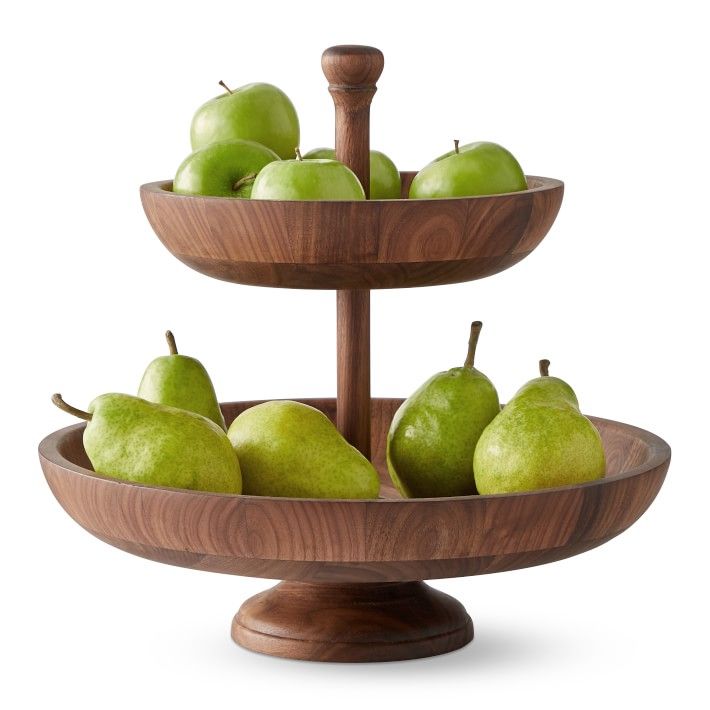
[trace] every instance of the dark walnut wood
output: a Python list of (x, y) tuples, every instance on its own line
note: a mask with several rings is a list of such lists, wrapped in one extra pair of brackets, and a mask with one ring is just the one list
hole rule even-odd
[[(376, 84), (384, 65), (384, 57), (379, 49), (357, 45), (342, 45), (326, 49), (322, 56), (322, 66), (335, 107), (335, 145), (336, 157), (356, 174), (364, 189), (365, 195), (369, 198), (370, 163), (369, 126), (370, 105), (376, 90)], [(370, 295), (367, 289), (337, 291), (337, 427), (346, 439), (369, 458), (370, 451)]]
[(473, 639), (473, 624), (465, 609), (457, 600), (421, 582), (367, 584), (311, 584), (295, 582), (282, 582), (275, 587), (256, 595), (243, 604), (232, 623), (232, 637), (239, 644), (254, 651), (285, 657), (308, 660), (357, 662), (402, 660), (430, 656), (456, 650)]
[[(606, 478), (583, 485), (510, 495), (401, 500), (388, 479), (384, 459), (386, 436), (391, 419), (402, 399), (372, 399), (372, 457), (382, 476), (381, 500), (317, 500), (224, 495), (137, 485), (93, 474), (81, 444), (84, 423), (68, 427), (48, 436), (40, 445), (40, 460), (50, 488), (69, 515), (90, 532), (117, 547), (150, 559), (193, 568), (251, 576), (317, 582), (371, 582), (419, 580), (503, 571), (559, 560), (604, 543), (630, 526), (648, 508), (661, 486), (670, 461), (670, 449), (658, 436), (626, 424), (593, 418), (601, 433), (608, 459)], [(238, 402), (223, 405), (227, 422), (256, 402)], [(320, 408), (335, 421), (335, 399), (301, 400)]]
[(349, 89), (368, 89), (375, 85), (381, 74), (384, 66), (384, 56), (380, 50), (373, 47), (361, 45), (337, 45), (324, 50), (321, 60), (322, 69), (331, 86), (337, 88), (345, 87)]
[[(614, 421), (591, 418), (602, 434), (608, 465), (605, 479), (582, 485), (507, 495), (428, 499), (401, 499), (387, 477), (384, 448), (390, 422), (402, 399), (372, 399), (372, 457), (382, 479), (380, 500), (317, 500), (225, 495), (145, 486), (103, 477), (92, 471), (82, 445), (83, 423), (53, 433), (41, 442), (39, 451), (43, 472), (56, 498), (74, 520), (101, 540), (133, 554), (164, 563), (217, 572), (291, 580), (247, 601), (233, 621), (232, 634), (237, 642), (256, 651), (295, 658), (350, 661), (410, 659), (450, 651), (470, 641), (473, 631), (467, 614), (456, 601), (421, 584), (400, 584), (419, 580), (499, 572), (556, 561), (601, 545), (631, 526), (652, 503), (664, 480), (670, 459), (669, 445), (652, 433)], [(223, 404), (226, 423), (257, 401)], [(335, 422), (335, 399), (302, 400), (323, 410)]]
[(358, 289), (354, 290), (338, 290), (337, 295), (337, 407), (336, 422), (339, 430), (346, 440), (363, 453), (366, 457), (370, 458), (371, 422), (370, 381), (370, 294), (368, 290)]
[[(141, 199), (149, 222), (167, 249), (185, 264), (209, 276), (238, 283), (289, 288), (340, 289), (400, 288), (455, 283), (486, 277), (509, 268), (530, 254), (546, 235), (558, 213), (563, 195), (563, 184), (558, 180), (528, 175), (529, 190), (501, 195), (431, 200), (374, 200), (343, 202), (246, 200), (173, 194), (169, 180), (141, 186)], [(403, 181), (407, 186), (415, 173), (403, 173)]]
[(323, 71), (329, 83), (329, 91), (335, 104), (335, 147), (337, 159), (352, 169), (362, 184), (366, 194), (369, 198), (370, 165), (369, 160), (370, 143), (369, 118), (371, 101), (376, 91), (376, 83), (380, 76), (384, 65), (384, 58), (380, 50), (371, 47), (354, 45), (344, 45), (329, 48), (323, 53), (321, 62)]

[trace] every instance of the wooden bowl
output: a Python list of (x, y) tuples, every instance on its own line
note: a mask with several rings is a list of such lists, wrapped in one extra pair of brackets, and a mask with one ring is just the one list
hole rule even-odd
[[(470, 617), (459, 603), (418, 580), (506, 571), (559, 560), (601, 545), (633, 524), (652, 503), (662, 484), (671, 459), (668, 444), (650, 432), (610, 420), (591, 418), (601, 433), (609, 463), (605, 479), (585, 484), (518, 494), (431, 499), (399, 499), (386, 474), (384, 455), (386, 435), (393, 415), (402, 399), (372, 400), (372, 452), (383, 481), (382, 496), (379, 500), (316, 500), (224, 495), (146, 486), (106, 478), (93, 473), (82, 446), (83, 423), (57, 431), (41, 441), (39, 452), (44, 474), (56, 498), (72, 518), (98, 538), (121, 549), (160, 562), (216, 572), (290, 580), (245, 602), (233, 623), (233, 638), (246, 647), (274, 655), (323, 660), (393, 660), (443, 653), (467, 643), (473, 635)], [(223, 405), (226, 421), (258, 402), (236, 402)], [(335, 418), (335, 399), (303, 400)]]
[[(176, 195), (169, 180), (141, 186), (141, 198), (146, 215), (158, 237), (173, 255), (197, 271), (222, 280), (254, 285), (317, 289), (354, 289), (395, 288), (447, 284), (482, 278), (499, 272), (522, 260), (541, 242), (557, 216), (563, 196), (563, 182), (550, 178), (527, 176), (529, 189), (520, 192), (464, 198), (413, 200), (373, 200), (344, 202), (248, 200), (229, 198)], [(405, 196), (414, 173), (402, 173)]]

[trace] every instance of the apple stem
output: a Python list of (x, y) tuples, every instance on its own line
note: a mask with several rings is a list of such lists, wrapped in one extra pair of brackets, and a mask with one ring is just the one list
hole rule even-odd
[(253, 183), (256, 177), (256, 173), (250, 173), (237, 180), (232, 187), (233, 191), (238, 191), (242, 187), (250, 183)]
[(454, 150), (455, 154), (459, 154), (459, 139), (454, 139)]
[(229, 94), (233, 94), (233, 91), (226, 85), (224, 81), (220, 80), (218, 83), (219, 83), (219, 85), (223, 87)]
[(539, 362), (539, 368), (540, 376), (545, 377), (549, 376), (549, 371), (550, 361), (547, 359), (541, 359)]
[(246, 175), (235, 182), (232, 186), (232, 190), (236, 191), (253, 181), (256, 180), (256, 173), (249, 173), (249, 175)]
[(296, 159), (299, 161), (301, 161), (303, 160), (299, 147), (296, 147), (295, 150)]
[(92, 417), (92, 414), (74, 407), (66, 403), (63, 399), (61, 394), (57, 393), (52, 395), (52, 401), (57, 407), (70, 414), (86, 421), (91, 421)]
[(464, 365), (464, 367), (473, 368), (476, 349), (482, 326), (482, 321), (475, 321), (471, 323), (469, 343), (468, 346), (468, 351)]
[(174, 355), (178, 354), (175, 338), (173, 334), (170, 330), (167, 330), (165, 334), (166, 339), (168, 344), (170, 355)]

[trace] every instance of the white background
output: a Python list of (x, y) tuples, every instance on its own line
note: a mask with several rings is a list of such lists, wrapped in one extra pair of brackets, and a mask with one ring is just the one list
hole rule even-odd
[[(700, 3), (422, 2), (209, 2), (15, 3), (0, 23), (3, 92), (1, 182), (3, 389), (2, 602), (3, 694), (8, 708), (288, 707), (467, 706), (506, 708), (699, 707), (706, 702), (708, 611), (706, 502), (708, 498), (707, 331), (708, 49)], [(512, 573), (434, 582), (464, 602), (475, 621), (476, 640), (458, 653), (422, 661), (354, 666), (285, 661), (245, 652), (228, 637), (231, 617), (245, 598), (269, 586), (270, 581), (203, 573), (152, 563), (114, 549), (85, 534), (57, 505), (42, 477), (35, 450), (42, 436), (71, 422), (48, 402), (58, 389), (79, 407), (106, 390), (134, 392), (146, 363), (164, 350), (163, 330), (173, 328), (181, 350), (204, 360), (223, 399), (333, 395), (335, 388), (334, 294), (243, 287), (202, 277), (172, 258), (153, 235), (139, 204), (138, 185), (171, 176), (188, 151), (192, 111), (218, 91), (217, 82), (270, 81), (287, 91), (301, 115), (303, 150), (333, 142), (333, 108), (319, 64), (322, 49), (341, 42), (380, 46), (387, 61), (372, 108), (372, 142), (404, 169), (416, 169), (450, 147), (451, 141), (495, 140), (512, 150), (528, 173), (560, 177), (567, 187), (558, 221), (538, 250), (520, 265), (492, 279), (453, 286), (372, 293), (373, 394), (404, 397), (432, 373), (461, 363), (472, 318), (485, 322), (477, 365), (495, 381), (503, 401), (535, 373), (540, 356), (575, 387), (585, 411), (645, 427), (668, 439), (675, 454), (666, 484), (649, 512), (629, 531), (595, 551), (555, 564)]]

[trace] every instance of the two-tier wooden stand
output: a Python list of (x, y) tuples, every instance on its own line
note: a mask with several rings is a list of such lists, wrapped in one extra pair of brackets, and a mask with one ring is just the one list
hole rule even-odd
[[(167, 181), (142, 185), (141, 196), (146, 215), (163, 244), (179, 259), (204, 274), (234, 282), (281, 287), (337, 290), (337, 399), (303, 400), (330, 415), (346, 438), (373, 461), (382, 477), (380, 500), (319, 500), (225, 495), (139, 485), (95, 475), (82, 447), (83, 423), (52, 433), (40, 443), (40, 458), (47, 481), (58, 500), (75, 520), (103, 541), (150, 559), (204, 570), (288, 580), (246, 601), (233, 619), (232, 638), (242, 646), (262, 653), (309, 660), (356, 661), (400, 660), (444, 653), (466, 645), (473, 637), (472, 621), (460, 603), (420, 580), (503, 571), (562, 559), (600, 545), (629, 527), (648, 508), (661, 486), (670, 460), (669, 446), (655, 435), (627, 424), (592, 418), (602, 436), (609, 464), (605, 478), (592, 483), (520, 494), (430, 499), (401, 499), (389, 481), (385, 463), (385, 441), (390, 422), (402, 399), (370, 399), (370, 288), (392, 288), (453, 283), (490, 276), (524, 259), (544, 238), (559, 210), (564, 186), (558, 180), (527, 175), (528, 190), (510, 194), (438, 200), (373, 200), (342, 202), (287, 202), (176, 195)], [(322, 64), (336, 108), (336, 156), (356, 173), (369, 195), (369, 109), (384, 62), (379, 49), (341, 45), (324, 51)], [(227, 423), (256, 402), (223, 403)], [(403, 173), (403, 199), (414, 173)]]

